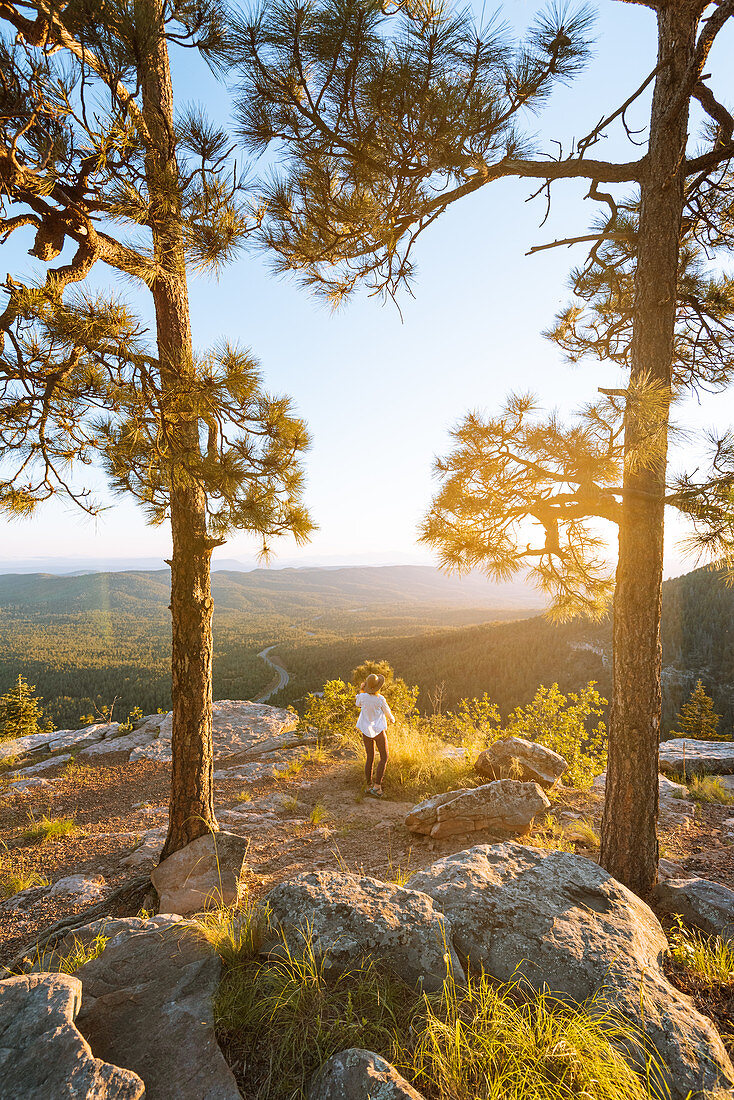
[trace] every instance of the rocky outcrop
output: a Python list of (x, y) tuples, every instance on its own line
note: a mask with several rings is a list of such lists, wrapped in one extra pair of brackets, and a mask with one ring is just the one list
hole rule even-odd
[(101, 875), (88, 875), (81, 874), (64, 877), (53, 884), (31, 888), (19, 892), (0, 904), (0, 909), (9, 910), (23, 910), (48, 897), (62, 897), (72, 900), (75, 904), (84, 905), (99, 901), (106, 891), (107, 883)]
[(659, 909), (664, 913), (680, 915), (686, 923), (692, 925), (706, 933), (719, 936), (734, 943), (734, 891), (716, 882), (700, 878), (678, 878), (659, 883), (655, 890), (655, 898)]
[(676, 738), (659, 744), (660, 770), (668, 774), (684, 774), (689, 777), (695, 774), (711, 774), (730, 775), (734, 774), (734, 741), (706, 741), (684, 738)]
[(394, 1067), (378, 1054), (358, 1048), (349, 1048), (332, 1056), (313, 1077), (309, 1090), (308, 1100), (393, 1100), (423, 1100), (422, 1096), (400, 1075)]
[(437, 838), (483, 830), (501, 833), (521, 834), (528, 831), (535, 815), (550, 808), (550, 802), (537, 783), (503, 779), (472, 789), (462, 789), (435, 796), (420, 803), (406, 816), (405, 824), (411, 831)]
[(139, 867), (151, 862), (157, 861), (162, 851), (168, 829), (167, 824), (147, 830), (143, 835), (140, 842), (134, 850), (120, 860), (121, 865), (129, 867)]
[(249, 847), (248, 842), (241, 837), (222, 831), (197, 838), (185, 847), (175, 852), (155, 867), (151, 874), (151, 881), (159, 895), (161, 912), (186, 915), (209, 908), (236, 904), (239, 897), (242, 868)]
[[(212, 705), (212, 722), (213, 752), (215, 760), (246, 754), (256, 756), (274, 749), (282, 749), (303, 741), (293, 737), (292, 732), (298, 723), (298, 717), (294, 712), (248, 701), (221, 700)], [(140, 730), (149, 734), (148, 740), (134, 748), (130, 755), (130, 760), (145, 759), (168, 761), (171, 757), (172, 715), (168, 714), (155, 716)]]
[(510, 981), (522, 977), (538, 990), (546, 988), (587, 1004), (589, 1011), (602, 1011), (608, 1004), (628, 1018), (633, 1027), (643, 1027), (668, 1069), (667, 1082), (674, 1100), (684, 1100), (689, 1091), (734, 1085), (734, 1068), (712, 1023), (696, 1011), (691, 1000), (669, 985), (660, 966), (668, 943), (653, 910), (593, 862), (567, 853), (543, 851), (513, 843), (479, 846), (443, 858), (408, 881), (408, 887), (427, 893), (448, 918), (459, 955), (499, 980)]
[(302, 953), (306, 941), (317, 957), (324, 959), (327, 967), (340, 971), (348, 968), (362, 957), (371, 956), (387, 966), (410, 984), (419, 984), (428, 991), (440, 989), (446, 976), (448, 960), (452, 962), (458, 979), (463, 980), (463, 969), (451, 946), (451, 935), (444, 919), (427, 896), (399, 886), (342, 872), (321, 870), (306, 873), (275, 887), (267, 897), (272, 925), (263, 950), (278, 955), (284, 941), (295, 954)]
[(506, 737), (495, 742), (487, 749), (480, 753), (475, 762), (474, 767), (479, 774), (490, 779), (509, 778), (539, 783), (542, 787), (551, 787), (557, 782), (568, 768), (568, 762), (559, 754), (538, 743), (517, 737)]
[(0, 1100), (136, 1100), (141, 1100), (145, 1093), (143, 1081), (136, 1073), (92, 1055), (90, 1046), (74, 1024), (81, 1002), (82, 984), (77, 977), (66, 974), (35, 974), (11, 977), (0, 981)]
[(240, 1092), (218, 1046), (214, 1032), (212, 1002), (221, 977), (221, 963), (217, 955), (194, 935), (190, 923), (183, 921), (117, 936), (99, 957), (85, 964), (78, 972), (83, 988), (83, 1001), (77, 1024), (93, 1049), (101, 1056), (134, 1069), (145, 1084), (145, 1100), (240, 1100)]

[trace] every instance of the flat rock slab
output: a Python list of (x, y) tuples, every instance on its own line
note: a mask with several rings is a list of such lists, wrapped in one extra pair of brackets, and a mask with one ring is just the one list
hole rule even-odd
[(96, 1053), (133, 1068), (145, 1084), (145, 1100), (240, 1100), (240, 1092), (217, 1044), (213, 1024), (212, 1000), (220, 982), (221, 963), (217, 955), (193, 935), (189, 922), (178, 922), (168, 927), (147, 929), (117, 939), (101, 955), (78, 970), (83, 988), (83, 1002), (77, 1023)]
[(482, 830), (516, 834), (526, 832), (537, 814), (550, 808), (550, 802), (537, 782), (525, 783), (510, 779), (503, 779), (471, 789), (463, 789), (434, 796), (418, 804), (405, 818), (405, 825), (411, 831), (436, 838)]
[(536, 782), (545, 787), (551, 787), (557, 782), (568, 768), (568, 763), (561, 755), (539, 743), (516, 737), (506, 737), (495, 742), (487, 749), (480, 753), (473, 766), (478, 773), (491, 779), (512, 778), (527, 781)]
[(734, 741), (706, 741), (683, 738), (675, 738), (659, 745), (660, 770), (669, 774), (674, 773), (689, 776), (696, 774), (711, 774), (730, 775), (734, 774)]
[(161, 854), (168, 828), (167, 824), (146, 831), (143, 835), (140, 844), (131, 852), (120, 860), (121, 865), (129, 867), (137, 867), (142, 866), (149, 862), (155, 862)]
[(107, 888), (106, 880), (100, 875), (87, 875), (79, 874), (65, 877), (59, 880), (50, 887), (48, 896), (73, 898), (76, 904), (90, 904), (101, 899)]
[(463, 968), (451, 945), (451, 935), (444, 918), (426, 895), (375, 879), (336, 871), (320, 870), (304, 873), (275, 887), (267, 897), (272, 923), (271, 933), (264, 946), (264, 951), (277, 954), (283, 947), (277, 929), (295, 955), (302, 953), (307, 940), (317, 957), (325, 959), (326, 966), (340, 971), (347, 969), (360, 958), (371, 957), (387, 966), (410, 984), (419, 984), (428, 991), (440, 990), (447, 973), (448, 962), (452, 963), (457, 980), (464, 980)]
[(149, 933), (170, 927), (183, 919), (177, 915), (159, 914), (148, 918), (122, 918), (102, 917), (78, 928), (73, 928), (49, 945), (27, 956), (22, 968), (25, 973), (54, 972), (65, 969), (66, 960), (71, 953), (94, 946), (96, 941), (102, 950), (115, 945), (135, 934), (143, 932)]
[(143, 1082), (136, 1073), (93, 1055), (89, 1045), (74, 1024), (82, 999), (82, 984), (78, 977), (65, 974), (34, 974), (16, 976), (0, 981), (0, 1100), (115, 1100), (140, 1100), (146, 1094)]
[(645, 1031), (668, 1069), (667, 1083), (674, 1100), (685, 1100), (689, 1091), (734, 1086), (734, 1070), (718, 1033), (709, 1020), (696, 1011), (691, 1000), (669, 984), (661, 968), (668, 941), (659, 922), (648, 905), (590, 860), (567, 853), (544, 851), (514, 843), (478, 846), (447, 856), (410, 878), (408, 887), (427, 893), (448, 918), (459, 955), (501, 981), (517, 980), (521, 976), (537, 990), (547, 989), (586, 1004), (595, 1013), (608, 1004)]
[(423, 1100), (422, 1096), (400, 1075), (394, 1067), (378, 1054), (358, 1048), (349, 1048), (332, 1056), (313, 1077), (308, 1094), (308, 1100)]
[[(291, 711), (248, 701), (221, 700), (214, 703), (212, 709), (213, 755), (215, 760), (248, 753), (266, 752), (291, 745), (294, 740), (292, 736), (288, 736), (298, 723), (298, 716)], [(169, 713), (151, 720), (137, 732), (148, 737), (134, 747), (129, 760), (144, 759), (167, 761), (171, 759), (172, 715)]]
[(655, 896), (658, 907), (667, 914), (679, 914), (686, 923), (712, 935), (717, 935), (734, 944), (734, 891), (719, 883), (700, 878), (673, 878), (658, 884), (655, 890)]
[(236, 904), (239, 897), (241, 872), (249, 845), (242, 837), (223, 831), (198, 838), (157, 865), (151, 873), (151, 880), (160, 898), (160, 912), (186, 915), (209, 908)]

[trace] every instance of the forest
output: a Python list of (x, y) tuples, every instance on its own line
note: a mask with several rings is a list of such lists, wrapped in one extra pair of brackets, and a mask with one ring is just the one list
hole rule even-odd
[[(526, 608), (470, 606), (485, 592), (476, 580), (464, 590), (434, 573), (404, 568), (393, 570), (291, 570), (214, 574), (215, 612), (214, 698), (252, 698), (269, 688), (271, 672), (257, 654), (265, 645), (277, 644), (276, 652), (290, 673), (289, 685), (270, 702), (300, 708), (308, 691), (318, 691), (328, 679), (344, 678), (365, 659), (386, 659), (405, 680), (420, 687), (419, 707), (428, 713), (435, 705), (437, 688), (444, 708), (487, 691), (504, 714), (531, 699), (538, 685), (557, 682), (563, 691), (576, 690), (593, 678), (606, 699), (611, 691), (611, 625), (580, 620), (556, 626), (532, 608), (534, 593), (525, 589)], [(95, 574), (80, 578), (0, 576), (0, 692), (8, 690), (19, 671), (37, 687), (56, 726), (74, 728), (82, 717), (114, 702), (114, 717), (123, 718), (137, 705), (147, 714), (170, 706), (170, 627), (166, 607), (168, 576), (161, 573)], [(719, 572), (703, 568), (663, 584), (663, 728), (666, 733), (698, 677), (702, 679), (722, 717), (721, 731), (734, 728), (734, 591)], [(522, 593), (513, 590), (507, 602), (522, 603)], [(360, 607), (347, 606), (359, 596)]]

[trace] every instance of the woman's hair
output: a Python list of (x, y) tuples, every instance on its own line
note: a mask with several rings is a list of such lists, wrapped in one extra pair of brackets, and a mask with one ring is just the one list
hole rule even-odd
[(382, 686), (384, 685), (385, 679), (382, 675), (372, 673), (368, 675), (365, 681), (365, 691), (371, 694), (377, 694)]

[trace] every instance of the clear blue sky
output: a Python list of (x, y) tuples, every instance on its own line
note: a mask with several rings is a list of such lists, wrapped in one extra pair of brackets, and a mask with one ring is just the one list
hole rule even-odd
[[(273, 279), (262, 256), (245, 255), (224, 273), (219, 283), (193, 279), (190, 286), (195, 344), (201, 348), (222, 337), (248, 345), (260, 361), (268, 388), (291, 394), (313, 433), (313, 446), (308, 458), (307, 501), (320, 530), (303, 551), (284, 539), (273, 564), (428, 561), (426, 553), (415, 545), (415, 529), (432, 496), (431, 459), (447, 447), (447, 430), (471, 406), (493, 411), (509, 389), (534, 390), (547, 406), (567, 410), (617, 380), (613, 369), (595, 363), (571, 369), (541, 333), (567, 298), (566, 281), (570, 266), (584, 257), (580, 247), (524, 256), (532, 244), (585, 231), (596, 206), (581, 200), (586, 187), (573, 183), (556, 184), (551, 218), (541, 230), (542, 202), (525, 203), (531, 185), (506, 179), (457, 204), (423, 238), (417, 250), (419, 269), (412, 298), (402, 295), (402, 320), (394, 306), (362, 295), (334, 315), (291, 281)], [(642, 6), (606, 0), (598, 8), (595, 56), (585, 75), (557, 93), (543, 116), (528, 123), (549, 149), (551, 137), (569, 147), (571, 137), (583, 134), (636, 87), (655, 65), (654, 15)], [(113, 500), (111, 509), (94, 522), (57, 503), (42, 506), (34, 520), (5, 526), (0, 551), (0, 568), (13, 568), (11, 563), (46, 558), (162, 558), (169, 555), (168, 528), (150, 529), (133, 503)], [(185, 87), (186, 99), (199, 99), (218, 117), (227, 116), (228, 96), (187, 56), (177, 63), (178, 88)], [(702, 405), (679, 407), (679, 419), (688, 424), (727, 423), (734, 419), (734, 402), (729, 394)], [(730, 103), (734, 97), (734, 78), (729, 64), (734, 37), (731, 33), (718, 45), (709, 67), (717, 93)], [(4, 270), (31, 270), (30, 239), (4, 247)], [(246, 536), (236, 536), (218, 554), (252, 563), (254, 545)], [(638, 154), (616, 135), (598, 147), (598, 155), (623, 160)], [(531, 19), (535, 5), (512, 2), (503, 13), (518, 29)], [(150, 303), (126, 286), (123, 292), (149, 317)], [(641, 126), (647, 114), (647, 99), (630, 115)], [(113, 274), (99, 268), (96, 277), (101, 284), (114, 281)]]

